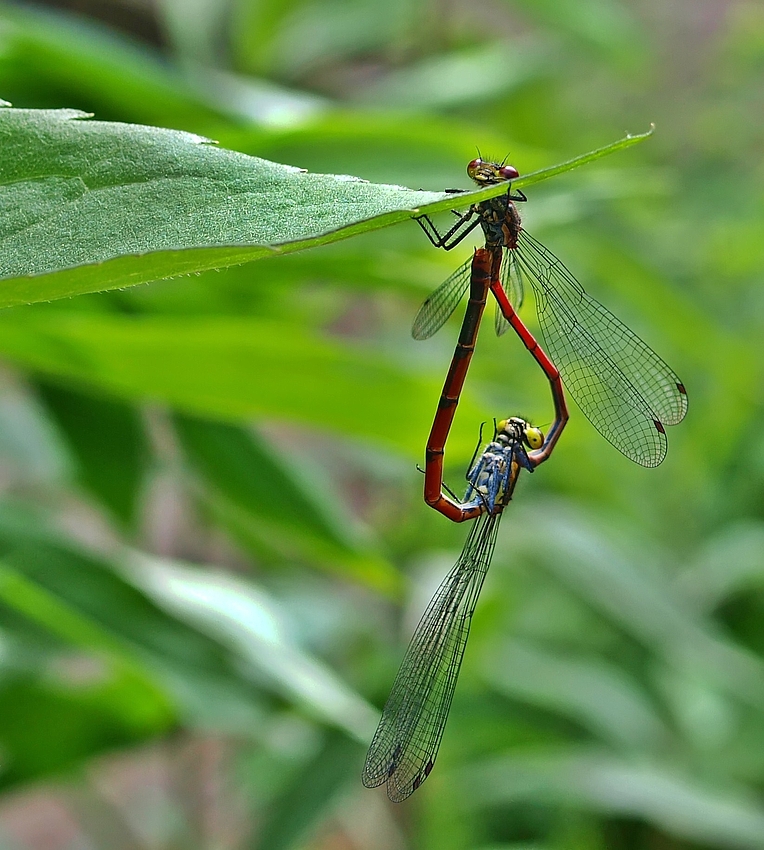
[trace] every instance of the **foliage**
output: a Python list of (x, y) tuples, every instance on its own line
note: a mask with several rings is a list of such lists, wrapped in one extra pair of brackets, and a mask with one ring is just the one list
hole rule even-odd
[[(149, 281), (238, 264), (270, 254), (315, 246), (402, 220), (402, 210), (432, 214), (454, 206), (453, 196), (369, 183), (343, 175), (321, 175), (214, 147), (205, 138), (160, 128), (91, 121), (86, 113), (63, 110), (19, 110), (0, 103), (0, 166), (6, 179), (0, 224), (3, 294), (0, 306), (13, 306), (143, 283)], [(625, 139), (555, 167), (542, 170), (517, 181), (518, 189), (628, 146), (650, 134)], [(499, 193), (499, 185), (458, 199), (462, 206)]]
[[(45, 821), (88, 846), (478, 848), (613, 850), (764, 847), (764, 626), (764, 440), (760, 437), (763, 292), (760, 95), (764, 17), (754, 3), (731, 2), (700, 26), (684, 5), (588, 0), (579, 3), (507, 1), (487, 13), (467, 4), (203, 1), (161, 0), (158, 13), (169, 62), (154, 48), (80, 17), (1, 5), (0, 90), (1, 183), (0, 350), (6, 363), (0, 384), (0, 742), (2, 749), (0, 843), (36, 848), (30, 825)], [(436, 771), (407, 804), (390, 808), (358, 781), (363, 753), (417, 615), (459, 550), (465, 532), (424, 508), (416, 469), (454, 340), (455, 324), (426, 344), (408, 338), (418, 302), (464, 258), (432, 250), (407, 218), (424, 204), (448, 210), (476, 147), (516, 164), (530, 196), (523, 218), (595, 295), (649, 341), (683, 377), (691, 406), (660, 469), (638, 470), (603, 442), (576, 410), (552, 461), (517, 488), (476, 619)], [(482, 421), (520, 413), (542, 425), (551, 417), (547, 388), (523, 349), (483, 331), (448, 450), (448, 479), (458, 489)], [(651, 144), (541, 184), (547, 167), (655, 120)]]

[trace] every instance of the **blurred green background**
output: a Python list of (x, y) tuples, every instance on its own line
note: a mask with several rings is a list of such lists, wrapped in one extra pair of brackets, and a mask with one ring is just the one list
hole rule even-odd
[[(680, 374), (690, 393), (690, 415), (670, 436), (669, 457), (658, 470), (637, 469), (601, 439), (576, 410), (552, 461), (522, 483), (502, 527), (436, 769), (410, 802), (397, 806), (359, 784), (361, 761), (409, 636), (430, 594), (455, 559), (467, 531), (424, 507), (417, 468), (458, 324), (424, 344), (410, 340), (409, 325), (419, 303), (471, 251), (436, 252), (411, 223), (296, 255), (142, 287), (5, 311), (3, 328), (56, 355), (50, 323), (94, 340), (91, 358), (75, 376), (3, 362), (0, 386), (0, 848), (314, 848), (322, 850), (640, 850), (764, 847), (764, 439), (761, 431), (764, 306), (764, 5), (744, 0), (493, 0), (262, 0), (71, 0), (56, 8), (0, 5), (0, 96), (19, 107), (73, 107), (113, 120), (191, 130), (237, 150), (304, 168), (429, 189), (468, 185), (463, 169), (478, 147), (528, 172), (657, 124), (650, 142), (535, 188), (523, 210), (527, 227), (560, 256), (592, 293), (641, 334)], [(552, 418), (547, 386), (514, 337), (498, 340), (485, 328), (446, 462), (449, 482), (459, 490), (481, 421), (521, 413), (543, 427)], [(264, 328), (285, 339), (306, 400), (302, 414), (262, 420), (246, 415), (250, 374), (276, 408), (301, 409), (277, 374), (262, 374), (251, 338)], [(358, 416), (377, 417), (386, 441), (373, 445), (352, 431)], [(331, 344), (337, 367), (299, 343), (306, 328)], [(321, 393), (338, 372), (359, 394)]]

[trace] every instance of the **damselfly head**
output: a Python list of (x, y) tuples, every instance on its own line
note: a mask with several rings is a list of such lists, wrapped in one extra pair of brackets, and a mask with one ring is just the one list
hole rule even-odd
[(488, 186), (515, 179), (519, 177), (519, 173), (514, 166), (505, 164), (485, 161), (480, 158), (472, 160), (467, 167), (468, 176), (480, 186)]
[(518, 417), (512, 417), (499, 421), (496, 426), (497, 436), (504, 436), (519, 441), (524, 439), (525, 432), (530, 426), (526, 421)]
[(532, 449), (537, 449), (542, 447), (544, 440), (543, 432), (538, 428), (532, 426), (527, 421), (517, 417), (512, 417), (497, 423), (497, 436), (502, 435), (518, 442), (522, 441), (527, 446)]

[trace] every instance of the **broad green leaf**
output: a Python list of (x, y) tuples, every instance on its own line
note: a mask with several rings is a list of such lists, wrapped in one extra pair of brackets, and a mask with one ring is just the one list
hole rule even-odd
[[(0, 198), (0, 280), (0, 306), (9, 306), (132, 285), (152, 280), (245, 262), (275, 251), (292, 251), (325, 243), (404, 220), (421, 211), (435, 212), (455, 206), (455, 195), (410, 190), (400, 186), (372, 184), (344, 175), (313, 174), (217, 147), (202, 137), (153, 127), (94, 121), (77, 111), (20, 110), (0, 107), (0, 172), (4, 178)], [(516, 182), (517, 187), (534, 183), (638, 142), (648, 134), (625, 139), (555, 167), (536, 172)], [(502, 193), (505, 187), (498, 186), (458, 196), (459, 206)]]
[[(325, 340), (287, 324), (246, 319), (144, 317), (140, 318), (102, 315), (37, 315), (28, 311), (10, 311), (0, 318), (0, 352), (14, 361), (42, 374), (73, 380), (80, 386), (97, 388), (130, 400), (160, 400), (186, 412), (213, 418), (233, 420), (255, 417), (295, 421), (377, 442), (386, 447), (402, 449), (417, 458), (421, 456), (423, 435), (428, 432), (443, 378), (425, 378), (382, 356)], [(467, 392), (461, 403), (450, 449), (468, 454), (474, 449), (474, 424), (486, 417)]]
[(369, 227), (360, 223), (377, 217), (376, 226), (403, 220), (419, 205), (441, 199), (442, 194), (371, 184), (347, 176), (308, 174), (298, 169), (219, 148), (199, 136), (157, 128), (93, 121), (79, 112), (19, 110), (0, 108), (0, 172), (4, 176), (0, 217), (0, 277), (14, 278), (0, 285), (0, 305), (10, 305), (111, 288), (252, 260), (276, 250), (293, 250), (334, 240)]

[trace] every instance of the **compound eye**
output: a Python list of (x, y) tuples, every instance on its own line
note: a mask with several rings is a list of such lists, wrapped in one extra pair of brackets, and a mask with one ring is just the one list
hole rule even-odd
[(538, 449), (542, 447), (544, 441), (544, 437), (542, 432), (539, 428), (529, 427), (525, 429), (525, 438), (529, 446), (533, 449)]
[(513, 180), (519, 177), (519, 173), (517, 169), (513, 166), (509, 165), (503, 165), (499, 170), (499, 174), (502, 179), (509, 180)]
[(474, 159), (468, 164), (467, 169), (468, 176), (473, 177), (476, 172), (480, 169), (483, 164), (482, 159), (478, 158)]

